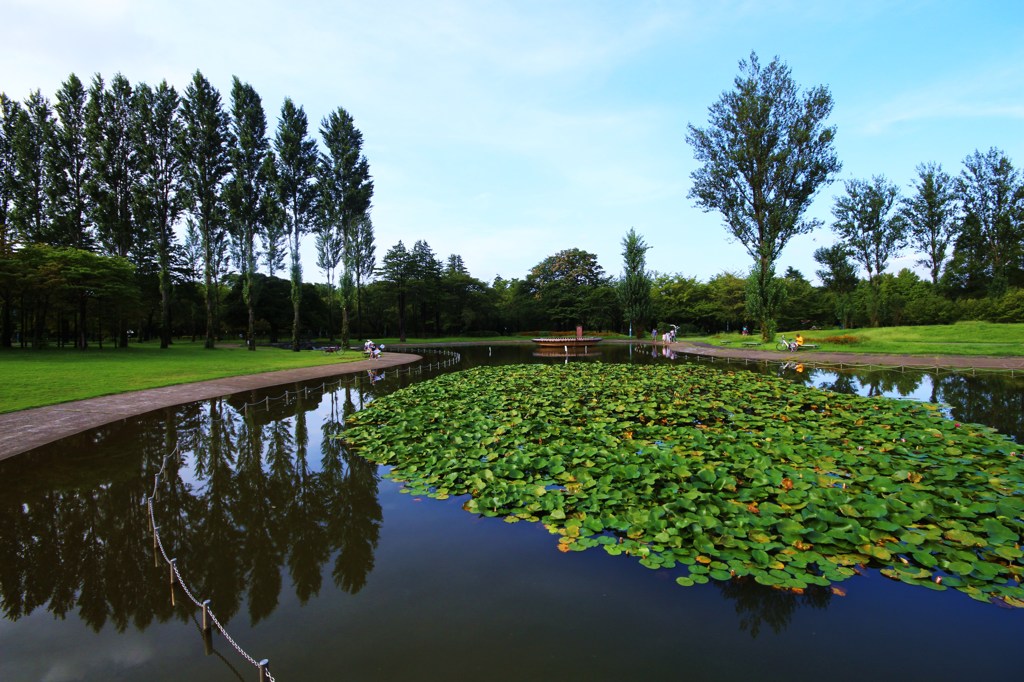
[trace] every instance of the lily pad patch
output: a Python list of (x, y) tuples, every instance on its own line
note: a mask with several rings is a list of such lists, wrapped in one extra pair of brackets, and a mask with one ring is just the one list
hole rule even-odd
[(391, 466), (390, 477), (404, 482), (407, 492), (441, 498), (467, 496), (463, 507), (471, 513), (544, 523), (563, 552), (601, 547), (610, 554), (632, 556), (652, 570), (686, 566), (681, 585), (750, 576), (759, 583), (789, 590), (840, 582), (871, 566), (894, 580), (935, 589), (955, 588), (978, 600), (1024, 605), (1021, 537), (1024, 532), (1024, 467), (1017, 443), (985, 426), (949, 421), (933, 406), (910, 401), (852, 396), (796, 385), (772, 376), (691, 365), (642, 366), (590, 363), (483, 367), (441, 376), (378, 399), (350, 418), (343, 438), (365, 458)]

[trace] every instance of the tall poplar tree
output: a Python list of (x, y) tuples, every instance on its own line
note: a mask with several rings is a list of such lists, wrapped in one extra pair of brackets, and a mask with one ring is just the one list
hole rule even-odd
[(231, 180), (227, 184), (226, 193), (230, 210), (230, 230), (235, 256), (242, 282), (242, 296), (247, 309), (247, 349), (255, 351), (255, 313), (256, 293), (254, 289), (254, 275), (257, 268), (258, 253), (256, 243), (257, 238), (264, 234), (267, 215), (268, 193), (274, 192), (269, 171), (272, 166), (266, 120), (261, 98), (250, 84), (243, 84), (236, 76), (233, 80), (231, 120), (233, 143), (229, 153), (232, 170)]
[(300, 348), (300, 313), (302, 277), (300, 259), (301, 236), (310, 229), (315, 207), (315, 176), (317, 161), (316, 143), (308, 135), (308, 121), (303, 109), (295, 106), (290, 98), (285, 98), (274, 142), (278, 160), (278, 194), (284, 210), (289, 244), (291, 283), (291, 297), (293, 306), (292, 349), (297, 352)]
[(275, 153), (272, 148), (268, 153), (264, 163), (264, 173), (267, 178), (268, 190), (265, 195), (265, 201), (263, 209), (265, 224), (260, 236), (263, 254), (263, 261), (266, 266), (268, 275), (273, 278), (279, 270), (285, 270), (285, 255), (287, 247), (287, 226), (285, 213), (279, 197), (279, 184), (278, 166)]
[(144, 231), (157, 260), (160, 301), (160, 348), (169, 348), (171, 341), (171, 306), (173, 261), (176, 241), (174, 227), (184, 207), (183, 164), (178, 145), (184, 131), (178, 111), (181, 101), (175, 89), (163, 81), (154, 89), (142, 83), (136, 90), (139, 119), (137, 130), (137, 143), (139, 167), (137, 209), (139, 220), (145, 227)]
[[(355, 240), (359, 222), (369, 211), (373, 193), (373, 183), (370, 175), (368, 161), (362, 152), (363, 136), (355, 126), (351, 115), (341, 106), (322, 121), (320, 130), (325, 150), (320, 156), (318, 170), (320, 226), (327, 234), (317, 240), (326, 247), (340, 241), (340, 254), (344, 267), (341, 286), (342, 318), (342, 343), (347, 347), (349, 340), (349, 308), (354, 281)], [(326, 257), (327, 250), (320, 252)]]
[(205, 347), (211, 349), (215, 347), (216, 313), (216, 294), (214, 290), (218, 267), (224, 259), (223, 248), (227, 217), (222, 195), (223, 186), (231, 167), (228, 151), (231, 141), (228, 116), (222, 106), (220, 94), (200, 72), (196, 71), (191, 82), (185, 89), (181, 105), (183, 132), (179, 142), (179, 151), (182, 157), (184, 182), (190, 198), (192, 216), (201, 240), (205, 288), (206, 326)]
[(47, 161), (54, 138), (54, 124), (50, 102), (37, 90), (30, 94), (19, 113), (12, 142), (14, 167), (14, 188), (11, 218), (20, 239), (27, 243), (50, 243), (52, 236), (50, 232), (51, 222), (48, 207), (49, 187), (48, 166)]
[(132, 211), (134, 199), (132, 193), (136, 185), (137, 155), (133, 145), (133, 125), (135, 120), (133, 108), (133, 89), (129, 81), (122, 74), (116, 74), (108, 89), (99, 75), (95, 76), (89, 94), (86, 116), (86, 132), (92, 173), (89, 185), (94, 214), (93, 218), (101, 245), (107, 254), (127, 258), (133, 254), (137, 232)]
[(651, 311), (651, 294), (652, 280), (646, 269), (646, 253), (650, 248), (641, 236), (639, 236), (632, 227), (622, 240), (624, 274), (619, 286), (619, 294), (625, 319), (629, 326), (629, 333), (632, 338), (636, 330), (644, 328)]
[[(14, 201), (15, 184), (14, 139), (21, 112), (18, 102), (7, 97), (4, 93), (0, 92), (0, 259), (9, 258), (13, 253), (17, 238), (11, 214)], [(5, 278), (0, 280), (0, 347), (11, 348), (14, 329), (13, 318), (14, 303), (11, 282)]]
[(90, 219), (91, 207), (87, 189), (93, 172), (89, 162), (85, 128), (87, 93), (82, 82), (73, 72), (57, 92), (54, 107), (56, 118), (53, 141), (49, 151), (50, 197), (49, 201), (53, 218), (53, 245), (74, 247), (78, 249), (91, 250), (94, 244), (94, 236)]
[(749, 61), (741, 60), (733, 91), (725, 92), (709, 109), (709, 127), (688, 126), (687, 142), (693, 147), (695, 157), (702, 165), (690, 175), (694, 182), (689, 194), (704, 211), (721, 211), (729, 233), (744, 246), (754, 260), (754, 281), (762, 340), (767, 342), (774, 335), (776, 302), (771, 284), (775, 262), (791, 238), (813, 231), (821, 221), (802, 217), (819, 188), (829, 183), (841, 167), (833, 145), (836, 128), (824, 125), (834, 103), (827, 87), (818, 85), (801, 95), (788, 67), (777, 58), (764, 68), (752, 52)]
[(357, 318), (358, 327), (361, 333), (364, 328), (362, 318), (362, 285), (372, 277), (376, 270), (375, 240), (372, 220), (368, 212), (357, 221), (352, 245), (351, 258), (352, 271), (355, 282)]

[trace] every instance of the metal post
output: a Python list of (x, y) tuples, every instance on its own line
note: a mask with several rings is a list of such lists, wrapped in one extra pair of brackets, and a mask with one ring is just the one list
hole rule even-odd
[(154, 567), (158, 567), (159, 565), (158, 535), (159, 526), (153, 526), (153, 543), (154, 563)]
[(206, 655), (210, 655), (213, 653), (212, 630), (209, 617), (209, 608), (210, 600), (204, 600), (202, 603), (202, 636), (204, 644), (204, 650)]
[(174, 565), (177, 559), (169, 559), (170, 575), (170, 591), (171, 601), (172, 607), (176, 606), (175, 599), (175, 593), (174, 586), (175, 580)]
[(259, 669), (259, 678), (260, 682), (269, 682), (269, 659), (263, 659), (258, 663)]

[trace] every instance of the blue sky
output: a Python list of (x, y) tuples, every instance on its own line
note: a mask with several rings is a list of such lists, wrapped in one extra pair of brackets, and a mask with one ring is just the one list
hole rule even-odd
[[(918, 163), (934, 160), (955, 176), (973, 150), (1002, 149), (1019, 168), (1024, 162), (1024, 0), (960, 1), (626, 1), (478, 0), (373, 2), (130, 0), (0, 0), (0, 90), (19, 100), (37, 87), (50, 97), (72, 71), (88, 82), (94, 73), (154, 83), (164, 79), (181, 90), (197, 68), (220, 90), (227, 105), (232, 74), (253, 85), (261, 95), (272, 127), (286, 95), (305, 108), (314, 134), (323, 118), (340, 105), (348, 109), (361, 131), (376, 186), (373, 213), (379, 259), (396, 242), (425, 239), (442, 260), (457, 252), (476, 278), (524, 277), (532, 266), (563, 248), (581, 248), (596, 254), (608, 274), (621, 274), (621, 238), (632, 227), (647, 240), (649, 269), (706, 279), (727, 270), (745, 276), (751, 261), (743, 246), (730, 240), (719, 215), (698, 210), (687, 196), (695, 161), (685, 139), (687, 123), (706, 126), (708, 107), (734, 82), (739, 61), (755, 50), (764, 64), (779, 55), (801, 88), (827, 84), (836, 102), (830, 122), (838, 127), (836, 148), (844, 167), (837, 182), (821, 191), (808, 213), (825, 221), (826, 227), (791, 241), (779, 260), (779, 272), (792, 265), (814, 280), (813, 250), (836, 241), (827, 225), (843, 180), (883, 174), (908, 191)], [(309, 238), (304, 279), (320, 282)], [(913, 265), (909, 253), (889, 269)]]

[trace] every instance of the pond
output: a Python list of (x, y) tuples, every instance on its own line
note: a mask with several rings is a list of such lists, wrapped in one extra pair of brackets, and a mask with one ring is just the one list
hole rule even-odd
[[(532, 346), (460, 347), (461, 361), (449, 368), (429, 368), (282, 387), (183, 406), (108, 426), (0, 463), (0, 680), (258, 680), (254, 660), (268, 659), (276, 680), (521, 679), (583, 680), (663, 676), (724, 680), (862, 679), (869, 677), (953, 679), (1020, 674), (1016, 651), (1024, 624), (1024, 611), (980, 603), (956, 591), (937, 592), (893, 581), (870, 569), (838, 586), (794, 594), (736, 581), (680, 588), (671, 574), (596, 550), (562, 553), (542, 525), (478, 517), (463, 511), (461, 498), (442, 501), (403, 494), (382, 469), (346, 452), (336, 438), (345, 417), (381, 395), (443, 372), (490, 364), (583, 361), (650, 363), (709, 362), (666, 354), (649, 346), (603, 345), (580, 358), (535, 357)], [(1024, 379), (995, 373), (982, 376), (891, 371), (835, 372), (790, 365), (718, 362), (724, 370), (773, 372), (804, 384), (842, 391), (945, 403), (951, 419), (989, 424), (1023, 442)], [(201, 614), (180, 585), (172, 588), (162, 552), (172, 559), (196, 601), (207, 600), (243, 654), (216, 632), (208, 650), (200, 628)], [(152, 508), (163, 550), (154, 547), (148, 499), (156, 485)]]

